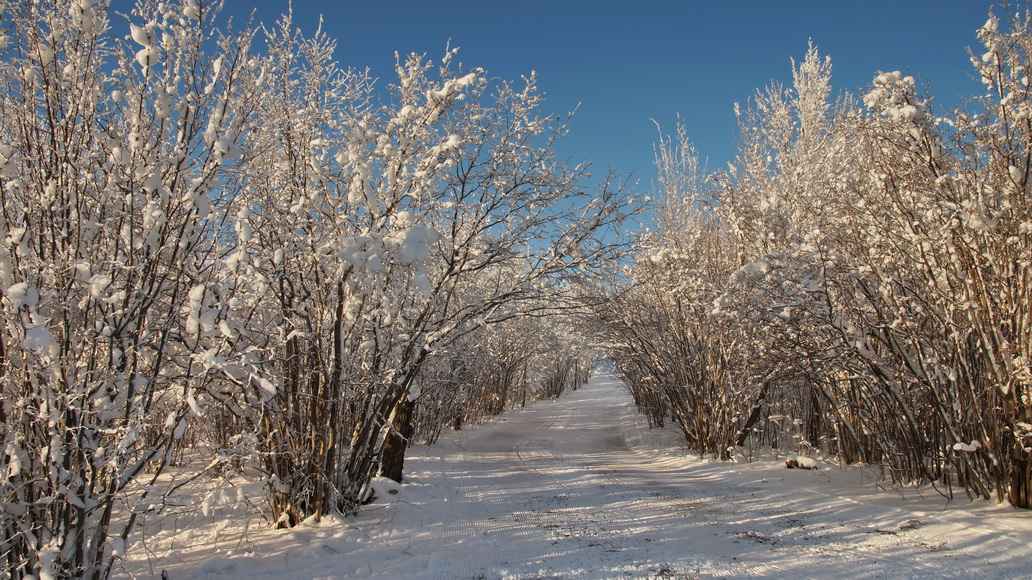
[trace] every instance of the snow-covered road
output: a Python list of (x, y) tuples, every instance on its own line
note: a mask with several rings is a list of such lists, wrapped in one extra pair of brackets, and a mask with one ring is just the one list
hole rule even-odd
[(827, 467), (818, 472), (787, 470), (775, 460), (738, 465), (700, 460), (657, 450), (659, 438), (644, 427), (624, 389), (612, 377), (602, 376), (572, 394), (499, 417), (486, 425), (446, 434), (437, 446), (413, 448), (407, 467), (408, 478), (399, 495), (373, 505), (359, 517), (307, 524), (287, 533), (252, 529), (244, 541), (229, 541), (229, 530), (222, 529), (224, 550), (189, 542), (176, 556), (171, 552), (151, 570), (167, 569), (171, 578), (515, 578), (980, 578), (1032, 578), (1032, 512), (957, 499), (949, 505), (935, 493), (905, 498), (865, 481), (863, 472)]

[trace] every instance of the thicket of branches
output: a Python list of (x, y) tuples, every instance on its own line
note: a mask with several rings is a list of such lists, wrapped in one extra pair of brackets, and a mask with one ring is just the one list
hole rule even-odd
[(672, 420), (695, 450), (725, 458), (751, 444), (799, 448), (853, 463), (885, 465), (896, 483), (933, 483), (951, 495), (957, 487), (972, 497), (997, 497), (1023, 509), (1032, 507), (1032, 104), (1028, 71), (1032, 69), (1032, 31), (1028, 13), (1003, 21), (993, 15), (977, 34), (982, 46), (970, 59), (986, 90), (964, 110), (938, 116), (912, 78), (896, 72), (880, 73), (862, 98), (831, 99), (830, 62), (811, 47), (804, 61), (793, 65), (793, 85), (775, 84), (757, 92), (747, 108), (738, 109), (742, 146), (728, 170), (710, 175), (701, 170), (684, 130), (657, 146), (657, 164), (666, 200), (657, 231), (643, 245), (634, 266), (605, 291), (616, 304), (598, 311), (599, 330), (641, 408), (655, 423)]
[[(601, 235), (632, 211), (622, 184), (609, 180), (591, 186), (587, 168), (555, 160), (552, 145), (565, 131), (564, 121), (544, 113), (533, 75), (515, 83), (491, 78), (482, 69), (458, 70), (450, 50), (438, 64), (416, 55), (398, 60), (396, 82), (385, 95), (364, 72), (337, 67), (331, 38), (299, 34), (286, 16), (272, 27), (233, 29), (216, 22), (219, 2), (144, 0), (111, 27), (104, 2), (18, 0), (3, 4), (0, 50), (0, 312), (0, 562), (12, 577), (104, 578), (127, 548), (138, 515), (155, 510), (188, 478), (208, 469), (250, 464), (267, 472), (271, 521), (285, 527), (332, 510), (353, 513), (377, 472), (400, 478), (408, 442), (574, 385), (569, 371), (586, 355), (549, 317), (577, 305), (565, 280), (595, 267), (617, 249)], [(206, 446), (207, 455), (182, 453), (187, 443)], [(204, 462), (168, 473), (172, 461)]]

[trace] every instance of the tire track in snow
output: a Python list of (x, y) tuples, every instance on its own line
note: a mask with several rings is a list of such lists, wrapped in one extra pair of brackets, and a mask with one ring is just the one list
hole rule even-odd
[[(745, 565), (745, 576), (810, 577), (820, 569), (829, 552), (834, 552), (838, 559), (849, 562), (850, 577), (858, 578), (893, 577), (941, 577), (944, 572), (941, 566), (931, 566), (888, 556), (884, 551), (893, 545), (892, 536), (867, 527), (836, 522), (824, 522), (828, 512), (800, 511), (791, 506), (788, 500), (764, 496), (761, 507), (752, 507), (755, 502), (748, 497), (760, 488), (744, 487), (731, 492), (684, 493), (692, 486), (672, 486), (656, 478), (658, 461), (643, 454), (634, 453), (627, 447), (627, 453), (613, 454), (611, 461), (584, 465), (614, 483), (635, 488), (647, 486), (658, 490), (643, 497), (641, 504), (648, 511), (668, 509), (686, 510), (691, 518), (707, 522), (714, 527), (725, 528), (725, 532), (740, 541), (748, 541), (777, 550), (791, 551), (792, 567), (766, 562)], [(857, 533), (874, 534), (866, 544), (879, 552), (877, 559), (857, 558), (855, 543), (812, 546), (805, 545), (805, 538), (785, 538), (783, 532), (792, 528), (802, 528), (822, 526), (824, 530), (845, 529)], [(755, 520), (763, 519), (758, 525), (743, 525), (736, 522), (751, 517)], [(557, 451), (555, 455), (565, 463), (570, 459)], [(807, 520), (817, 520), (817, 524), (807, 523)]]
[[(701, 513), (716, 527), (729, 528), (737, 539), (771, 547), (772, 551), (790, 551), (792, 567), (766, 562), (749, 567), (749, 576), (766, 576), (775, 572), (778, 577), (795, 574), (796, 568), (806, 571), (800, 574), (810, 578), (819, 570), (824, 570), (830, 553), (853, 578), (900, 577), (922, 577), (937, 578), (945, 576), (983, 578), (983, 574), (964, 570), (962, 565), (944, 568), (940, 559), (935, 565), (887, 554), (890, 549), (905, 543), (908, 529), (895, 530), (848, 521), (840, 522), (827, 510), (802, 510), (790, 500), (766, 494), (758, 504), (754, 492), (761, 488), (739, 486), (732, 493), (710, 490), (703, 494), (695, 493), (683, 501), (677, 499), (684, 487), (679, 487), (672, 495), (665, 486), (652, 497), (664, 496), (658, 503), (668, 499), (673, 507), (686, 509), (697, 519)], [(641, 482), (652, 483), (660, 462), (644, 454), (631, 453), (615, 456), (618, 461), (589, 465), (608, 478), (627, 484), (637, 485), (627, 480), (643, 475)], [(861, 537), (867, 550), (858, 553), (855, 539), (831, 544), (815, 542), (813, 537), (845, 531), (852, 538)], [(729, 524), (725, 520), (739, 521), (755, 515), (753, 525)], [(929, 550), (944, 549), (937, 544)]]
[[(474, 577), (502, 566), (524, 566), (529, 562), (563, 556), (560, 552), (546, 549), (543, 530), (548, 526), (558, 527), (562, 517), (546, 506), (562, 496), (556, 494), (548, 495), (552, 488), (541, 483), (544, 473), (523, 457), (529, 452), (524, 447), (530, 439), (526, 434), (549, 433), (556, 420), (557, 412), (553, 409), (551, 414), (539, 417), (548, 407), (541, 405), (526, 411), (513, 429), (501, 422), (490, 425), (491, 432), (476, 437), (476, 441), (467, 443), (468, 448), (447, 462), (442, 452), (442, 464), (453, 465), (453, 470), (442, 473), (447, 481), (464, 483), (454, 484), (458, 497), (450, 498), (460, 516), (454, 520), (460, 530), (456, 535), (475, 542), (463, 551), (463, 571)], [(470, 477), (470, 464), (481, 470), (480, 477)], [(532, 429), (525, 425), (532, 422)]]
[[(616, 463), (599, 466), (595, 457), (600, 451), (610, 460), (614, 453), (627, 454), (632, 453), (622, 437), (587, 435), (589, 442), (585, 447), (585, 435), (599, 430), (582, 424), (578, 407), (565, 401), (562, 411), (554, 407), (548, 421), (549, 433), (535, 432), (535, 436), (521, 441), (516, 447), (517, 457), (525, 470), (539, 473), (553, 489), (562, 491), (561, 497), (570, 505), (561, 509), (536, 508), (513, 513), (513, 518), (553, 532), (557, 541), (574, 541), (580, 544), (579, 550), (595, 548), (596, 561), (609, 562), (611, 569), (630, 568), (642, 572), (652, 568), (655, 574), (691, 574), (695, 570), (675, 562), (653, 566), (649, 523), (671, 514), (669, 501), (683, 499), (680, 493), (655, 494), (642, 491), (660, 485), (654, 481), (644, 485), (622, 479), (616, 475)], [(577, 498), (586, 497), (591, 502), (599, 501), (601, 495), (601, 505), (578, 503)], [(590, 451), (592, 457), (586, 461), (577, 452)], [(564, 445), (570, 432), (577, 435), (570, 445)], [(703, 561), (702, 569), (712, 569), (713, 563)], [(732, 568), (721, 566), (721, 573), (733, 572)], [(560, 450), (572, 447), (574, 454), (568, 454)], [(625, 551), (636, 555), (631, 558), (623, 557)], [(604, 445), (604, 449), (598, 449), (599, 441)]]

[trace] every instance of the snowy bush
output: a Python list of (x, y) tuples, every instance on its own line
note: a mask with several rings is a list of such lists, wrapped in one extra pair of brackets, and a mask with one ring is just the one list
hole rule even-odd
[[(880, 73), (865, 96), (830, 101), (830, 62), (812, 49), (794, 69), (793, 87), (774, 85), (757, 93), (747, 108), (738, 107), (742, 148), (727, 170), (702, 180), (684, 131), (675, 142), (661, 141), (657, 160), (666, 199), (657, 234), (643, 246), (625, 289), (615, 284), (615, 310), (599, 314), (603, 335), (642, 408), (656, 424), (672, 417), (698, 452), (721, 454), (750, 438), (761, 445), (788, 446), (835, 455), (847, 462), (885, 463), (896, 481), (959, 486), (970, 495), (997, 496), (1021, 507), (1032, 507), (1032, 459), (1026, 426), (1032, 413), (1029, 371), (1032, 233), (1029, 220), (1028, 70), (1032, 34), (1027, 13), (1002, 24), (994, 15), (977, 33), (985, 51), (971, 58), (986, 87), (978, 113), (959, 111), (938, 118), (912, 79), (897, 72)], [(684, 417), (712, 417), (704, 428), (724, 430), (723, 437), (709, 438)]]
[(3, 5), (6, 41), (0, 51), (0, 294), (0, 362), (4, 388), (0, 419), (0, 556), (13, 577), (104, 577), (131, 542), (131, 531), (140, 513), (161, 509), (170, 490), (166, 470), (188, 445), (208, 447), (197, 465), (181, 467), (188, 478), (202, 469), (255, 465), (268, 472), (272, 519), (287, 525), (336, 509), (352, 513), (384, 461), (402, 459), (407, 440), (386, 441), (404, 429), (404, 412), (432, 355), (475, 329), (532, 314), (551, 314), (576, 306), (566, 280), (609, 256), (615, 247), (599, 235), (627, 213), (624, 187), (614, 180), (589, 185), (585, 166), (569, 166), (554, 159), (553, 143), (565, 130), (564, 122), (538, 112), (542, 102), (532, 75), (519, 83), (492, 81), (481, 69), (457, 70), (450, 50), (438, 64), (417, 55), (400, 59), (392, 95), (376, 94), (366, 74), (337, 68), (331, 38), (300, 35), (288, 17), (264, 31), (264, 53), (250, 51), (255, 30), (234, 30), (216, 23), (220, 2), (142, 0), (110, 29), (106, 3), (21, 0)]
[(0, 59), (3, 93), (0, 131), (4, 161), (0, 183), (4, 192), (0, 216), (0, 285), (5, 300), (2, 308), (3, 408), (0, 417), (3, 512), (0, 516), (1, 555), (11, 576), (104, 578), (118, 554), (111, 546), (126, 544), (134, 521), (145, 506), (162, 503), (163, 487), (154, 484), (184, 438), (188, 414), (202, 412), (215, 373), (204, 372), (218, 343), (219, 299), (228, 296), (218, 282), (218, 214), (232, 195), (223, 184), (239, 165), (233, 155), (242, 144), (240, 134), (255, 106), (248, 33), (210, 41), (210, 20), (186, 15), (187, 4), (142, 3), (130, 14), (126, 38), (110, 35), (104, 7), (88, 2), (24, 1), (6, 6), (7, 44)]

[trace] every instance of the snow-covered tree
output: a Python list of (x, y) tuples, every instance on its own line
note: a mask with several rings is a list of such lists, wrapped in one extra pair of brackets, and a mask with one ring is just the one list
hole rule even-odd
[(292, 28), (289, 16), (267, 32), (268, 53), (261, 63), (260, 119), (249, 131), (249, 171), (240, 176), (239, 211), (224, 218), (236, 233), (225, 261), (234, 292), (228, 329), (264, 360), (251, 372), (257, 387), (224, 398), (225, 405), (239, 409), (260, 433), (274, 519), (284, 526), (337, 509), (350, 514), (364, 500), (369, 480), (384, 466), (398, 478), (407, 438), (392, 436), (410, 429), (415, 386), (430, 356), (476, 328), (523, 316), (559, 312), (575, 304), (564, 280), (609, 257), (616, 245), (600, 235), (632, 212), (621, 185), (611, 181), (589, 188), (587, 167), (565, 165), (554, 158), (554, 141), (565, 132), (565, 124), (539, 112), (542, 102), (532, 75), (518, 84), (491, 79), (480, 69), (456, 70), (451, 49), (437, 65), (418, 55), (399, 58), (389, 96), (375, 94), (365, 73), (339, 69), (333, 58), (333, 42), (320, 32), (308, 39)]
[[(416, 54), (397, 61), (398, 82), (383, 100), (365, 73), (337, 68), (331, 39), (318, 32), (308, 39), (292, 28), (289, 16), (265, 32), (265, 54), (251, 54), (252, 33), (216, 26), (219, 2), (141, 0), (127, 17), (125, 37), (109, 30), (105, 4), (21, 0), (3, 6), (4, 35), (0, 56), (0, 288), (3, 294), (0, 343), (3, 402), (0, 412), (3, 558), (13, 576), (104, 577), (127, 547), (139, 514), (161, 510), (167, 494), (206, 465), (162, 477), (197, 423), (209, 420), (242, 432), (212, 434), (213, 441), (253, 441), (255, 457), (267, 472), (274, 521), (284, 526), (335, 508), (350, 514), (364, 498), (369, 479), (388, 461), (399, 469), (408, 440), (390, 437), (408, 429), (420, 375), (433, 355), (493, 325), (562, 312), (577, 304), (571, 282), (611, 255), (616, 245), (602, 235), (633, 213), (622, 184), (610, 178), (591, 186), (587, 168), (556, 161), (553, 144), (566, 130), (564, 122), (543, 113), (534, 75), (516, 84), (489, 78), (481, 69), (457, 70), (450, 49), (437, 66)], [(439, 400), (455, 400), (454, 393), (438, 390)]]
[[(720, 375), (714, 398), (747, 425), (761, 400), (764, 416), (786, 422), (796, 443), (850, 461), (885, 463), (896, 482), (922, 482), (961, 487), (970, 495), (1007, 497), (1015, 506), (1029, 507), (1029, 335), (1028, 118), (1029, 16), (1025, 13), (1002, 23), (993, 15), (977, 34), (984, 47), (971, 59), (988, 90), (976, 103), (983, 111), (937, 117), (914, 79), (896, 72), (880, 73), (863, 99), (864, 110), (848, 98), (830, 102), (830, 66), (811, 48), (788, 89), (777, 85), (757, 94), (749, 109), (739, 113), (743, 147), (727, 172), (717, 175), (717, 189), (700, 197), (699, 178), (682, 132), (678, 147), (662, 141), (658, 160), (667, 202), (659, 220), (661, 231), (644, 249), (615, 308), (607, 312), (610, 344), (635, 392), (656, 422), (685, 415), (671, 401), (669, 384), (684, 391), (699, 389), (700, 380), (683, 369), (708, 348), (725, 358), (744, 348), (752, 374), (741, 383), (734, 373)], [(762, 418), (755, 428), (762, 443), (782, 445), (781, 428)], [(714, 337), (737, 328), (733, 339), (704, 348), (696, 336)], [(734, 399), (744, 383), (764, 394), (749, 402)], [(691, 414), (705, 408), (704, 401), (685, 400)], [(693, 308), (712, 305), (706, 316), (692, 315)], [(662, 328), (660, 336), (644, 333), (643, 328)], [(693, 444), (700, 436), (686, 431)]]
[(162, 505), (164, 489), (155, 485), (212, 375), (201, 371), (208, 353), (210, 328), (219, 323), (208, 287), (217, 255), (218, 223), (214, 219), (231, 193), (226, 184), (241, 145), (241, 131), (251, 119), (249, 33), (210, 40), (212, 9), (207, 3), (140, 3), (130, 16), (125, 39), (110, 36), (104, 6), (88, 1), (58, 2), (23, 0), (4, 6), (5, 40), (0, 63), (0, 137), (3, 159), (0, 171), (0, 286), (4, 292), (0, 343), (3, 402), (0, 423), (3, 511), (0, 515), (1, 555), (11, 576), (105, 578), (124, 547), (137, 515)]
[(1029, 154), (1027, 110), (1028, 89), (1023, 80), (1032, 41), (1027, 15), (1008, 21), (1009, 32), (1001, 33), (999, 20), (994, 16), (977, 32), (985, 52), (971, 58), (987, 89), (978, 102), (983, 112), (936, 118), (915, 88), (914, 80), (894, 72), (879, 74), (864, 101), (874, 114), (863, 122), (869, 145), (859, 150), (862, 172), (855, 186), (860, 202), (855, 213), (863, 247), (857, 252), (848, 333), (860, 361), (868, 364), (873, 382), (889, 393), (909, 443), (907, 476), (958, 483), (971, 492), (987, 497), (991, 491), (1021, 507), (1030, 507), (1029, 418), (1028, 328), (1029, 290), (1028, 188), (1024, 176)]

